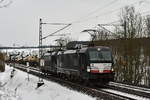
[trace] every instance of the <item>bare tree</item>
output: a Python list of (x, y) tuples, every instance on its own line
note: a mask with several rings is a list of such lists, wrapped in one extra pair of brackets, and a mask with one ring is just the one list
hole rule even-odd
[(0, 0), (0, 8), (8, 7), (12, 2), (12, 0)]
[(146, 27), (145, 31), (145, 35), (148, 37), (150, 37), (150, 15), (148, 15), (147, 17), (146, 15), (145, 23)]
[[(104, 27), (99, 24), (100, 27), (99, 28), (95, 30), (91, 30), (91, 34), (90, 32), (91, 37), (91, 41), (95, 41), (102, 40), (112, 39), (112, 35), (113, 36), (111, 31), (110, 31)], [(89, 33), (89, 32), (88, 31), (88, 33)]]
[(143, 23), (143, 19), (141, 15), (135, 11), (135, 8), (131, 6), (126, 6), (121, 12), (120, 17), (120, 21), (121, 27), (117, 28), (117, 32), (118, 31), (116, 35), (118, 35), (118, 38), (121, 38), (125, 40), (121, 43), (120, 44), (120, 48), (118, 48), (118, 51), (120, 51), (118, 55), (118, 57), (120, 64), (118, 64), (117, 69), (121, 72), (119, 72), (121, 76), (120, 76), (122, 79), (122, 81), (130, 83), (139, 84), (143, 76), (143, 63), (144, 62), (140, 61), (141, 57), (141, 48), (139, 44), (138, 43), (136, 44), (133, 42), (135, 38), (139, 38), (143, 36), (143, 27), (144, 27)]
[(96, 36), (95, 35), (95, 40), (107, 40), (109, 36), (109, 32), (108, 32), (104, 30), (98, 30)]
[(120, 22), (122, 26), (121, 29), (122, 27), (120, 34), (119, 33), (120, 37), (125, 38), (133, 38), (140, 37), (142, 36), (143, 26), (143, 21), (142, 17), (140, 13), (137, 13), (135, 12), (135, 8), (131, 6), (130, 8), (130, 6), (126, 6), (122, 11), (120, 15)]
[[(147, 81), (144, 84), (145, 85), (150, 86), (150, 76), (149, 78), (150, 72), (150, 49), (149, 44), (150, 38), (142, 38), (145, 37), (150, 37), (150, 16), (148, 16), (144, 19), (141, 15), (141, 14), (136, 12), (134, 8), (134, 7), (127, 6), (121, 11), (120, 18), (120, 25), (122, 26), (117, 26), (115, 32), (112, 32), (116, 34), (114, 35), (113, 35), (115, 39), (107, 41), (107, 37), (105, 41), (97, 41), (97, 45), (107, 45), (112, 47), (112, 51), (114, 55), (114, 59), (115, 63), (114, 66), (116, 74), (116, 80), (119, 81), (135, 84), (143, 84), (143, 82), (143, 81)], [(103, 40), (104, 33), (102, 32), (101, 32), (98, 38), (100, 38), (100, 40)]]

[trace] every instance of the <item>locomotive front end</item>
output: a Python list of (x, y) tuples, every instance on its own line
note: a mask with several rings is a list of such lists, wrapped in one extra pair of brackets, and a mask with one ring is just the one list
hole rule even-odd
[(87, 67), (87, 71), (89, 74), (89, 79), (96, 81), (100, 81), (105, 82), (113, 81), (114, 80), (114, 76), (113, 61), (112, 54), (110, 48), (106, 47), (96, 47), (94, 48), (89, 48), (88, 51), (88, 59), (89, 63)]

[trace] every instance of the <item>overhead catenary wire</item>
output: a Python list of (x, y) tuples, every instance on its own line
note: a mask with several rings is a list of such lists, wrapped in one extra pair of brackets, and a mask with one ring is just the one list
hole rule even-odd
[(139, 13), (143, 16), (148, 15), (150, 15), (150, 10), (147, 11)]
[(46, 36), (41, 39), (46, 39), (47, 37), (52, 36), (57, 33), (65, 29), (71, 25), (73, 24), (67, 24), (69, 25), (64, 24), (67, 25), (62, 28)]
[[(123, 8), (124, 7), (120, 7), (115, 9), (109, 10), (111, 11), (101, 13), (95, 16), (91, 17), (87, 19), (84, 18), (86, 17), (87, 18), (89, 16), (96, 13), (97, 12), (108, 7), (109, 6), (110, 6), (117, 2), (119, 0), (112, 0), (111, 2), (107, 3), (104, 7), (100, 7), (89, 13), (85, 16), (81, 18), (78, 20), (71, 22), (72, 24), (68, 24), (56, 23), (42, 23), (44, 24), (59, 25), (68, 25), (64, 27), (46, 36), (41, 39), (44, 39), (50, 36), (51, 36), (56, 33), (70, 26), (71, 25), (77, 23), (79, 23), (93, 19), (97, 17), (106, 16), (108, 14), (110, 14), (119, 10)], [(133, 5), (141, 2), (141, 0), (140, 0), (138, 1), (137, 1), (129, 5)]]
[(102, 24), (98, 24), (98, 26), (107, 31), (110, 33), (115, 34), (113, 32), (105, 28)]
[[(105, 28), (104, 26), (113, 26), (116, 27), (116, 26), (124, 26), (120, 24), (113, 24), (120, 21), (119, 20), (113, 22), (110, 22), (105, 24), (98, 24), (98, 26), (104, 29), (109, 32), (112, 33), (112, 32)], [(149, 13), (150, 12), (150, 10), (149, 11), (143, 12), (139, 14), (145, 14), (145, 13)], [(136, 2), (134, 4), (139, 2)], [(139, 1), (140, 2), (140, 1)]]
[(79, 19), (79, 20), (74, 21), (71, 23), (76, 23), (80, 22), (80, 20), (93, 14), (97, 12), (98, 11), (105, 9), (106, 5), (107, 7), (117, 2), (119, 0), (114, 0), (105, 5), (96, 9), (91, 12), (80, 18)]
[(56, 25), (69, 25), (71, 23), (66, 24), (68, 23), (43, 23), (41, 24), (45, 24)]
[[(111, 11), (101, 13), (95, 16), (89, 17), (91, 18), (87, 18), (87, 17), (92, 15), (99, 11), (101, 10), (99, 9), (105, 9), (101, 7), (87, 14), (86, 16), (82, 17), (78, 20), (72, 22), (72, 24), (82, 23), (83, 22), (91, 20), (98, 17), (106, 16), (107, 14), (111, 14), (117, 11), (122, 9), (128, 5), (125, 5), (125, 6), (110, 10)], [(107, 25), (106, 26), (109, 24), (109, 26), (115, 26), (113, 27), (119, 26), (123, 26), (119, 24), (113, 24), (120, 21), (118, 20), (119, 21), (115, 21), (110, 23), (106, 23)], [(139, 0), (134, 2), (130, 4), (128, 4), (132, 6), (140, 3), (141, 6), (141, 1), (143, 0)], [(112, 3), (112, 2), (115, 3), (115, 1), (114, 0), (111, 2)], [(115, 0), (117, 1), (119, 0)], [(109, 5), (109, 3), (107, 4)], [(111, 6), (112, 4), (110, 4)], [(107, 8), (106, 6), (105, 8)], [(112, 32), (111, 31), (111, 33), (112, 33)]]
[[(112, 13), (117, 11), (123, 8), (123, 7), (118, 8), (111, 10), (107, 12), (104, 12), (92, 17), (85, 19), (87, 17), (99, 11), (108, 7), (109, 6), (110, 6), (118, 1), (119, 0), (114, 0), (110, 2), (102, 7), (100, 7), (94, 10), (86, 15), (82, 17), (78, 20), (70, 22), (72, 23), (72, 24), (84, 22), (90, 20), (91, 20), (97, 17), (106, 16), (108, 14), (112, 14)], [(56, 23), (42, 23), (45, 24), (58, 25), (66, 25), (68, 24)], [(138, 3), (142, 1), (143, 0), (138, 0), (140, 1), (137, 1), (129, 5), (133, 5)], [(44, 37), (43, 39), (48, 38), (46, 37), (51, 36), (51, 34), (49, 35)], [(52, 33), (52, 34), (55, 33), (53, 34), (57, 33), (57, 31)], [(63, 31), (63, 28), (62, 29)], [(61, 32), (61, 29), (60, 30)], [(59, 30), (58, 31), (59, 33)]]
[[(112, 13), (122, 9), (122, 8), (126, 6), (121, 7), (114, 9), (107, 12), (104, 12), (97, 15), (96, 16), (92, 16), (93, 17), (87, 18), (87, 19), (83, 19), (82, 17), (80, 20), (75, 21), (71, 23), (81, 23), (82, 22), (88, 21), (97, 18), (98, 17), (106, 16), (107, 14), (112, 14)], [(138, 4), (139, 2), (143, 0), (141, 0), (131, 3), (130, 5), (135, 5), (135, 4)], [(86, 18), (87, 16), (83, 17)], [(94, 12), (93, 12), (94, 13)], [(81, 19), (82, 19), (82, 20)]]

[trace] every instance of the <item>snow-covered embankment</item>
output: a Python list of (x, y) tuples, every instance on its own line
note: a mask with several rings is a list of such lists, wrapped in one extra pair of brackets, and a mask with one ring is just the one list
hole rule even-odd
[(13, 78), (11, 80), (10, 75), (10, 74), (12, 70), (13, 69), (6, 65), (6, 71), (2, 73), (0, 73), (0, 100), (78, 100), (76, 99), (85, 100), (95, 100), (95, 98), (93, 98), (87, 95), (80, 93), (76, 91), (71, 90), (56, 83), (44, 80), (45, 84), (39, 88), (37, 90), (36, 87), (38, 79), (36, 76), (30, 75), (30, 80), (28, 81), (27, 77), (27, 73), (17, 70), (16, 69), (15, 74)]

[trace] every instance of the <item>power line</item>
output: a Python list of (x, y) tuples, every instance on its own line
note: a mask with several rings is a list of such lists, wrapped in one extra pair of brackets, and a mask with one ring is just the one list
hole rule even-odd
[(150, 14), (150, 10), (148, 11), (142, 12), (139, 14), (146, 15)]
[(56, 25), (69, 25), (69, 22), (68, 24), (66, 23), (43, 23), (41, 24), (45, 24)]
[[(90, 20), (91, 20), (98, 17), (105, 16), (108, 14), (110, 14), (117, 11), (123, 9), (121, 8), (126, 7), (124, 6), (122, 7), (111, 10), (110, 11), (99, 14), (96, 16), (91, 17), (83, 20), (74, 21), (73, 23), (79, 23), (84, 22)], [(141, 0), (134, 2), (129, 5), (134, 5), (140, 2)], [(86, 17), (86, 16), (85, 15), (85, 17)], [(82, 19), (83, 19), (83, 18), (82, 17)]]
[(2, 46), (1, 45), (0, 50), (5, 49), (33, 49), (46, 48), (56, 48), (61, 46), (51, 45), (45, 45), (41, 46), (40, 47), (38, 46), (20, 46), (16, 47)]
[[(109, 14), (122, 9), (123, 8), (127, 6), (122, 6), (124, 7), (117, 8), (113, 10), (106, 12), (103, 13), (96, 16), (97, 17), (103, 14), (104, 15), (105, 14)], [(140, 1), (137, 1), (133, 3), (129, 4), (131, 5), (134, 5), (142, 1), (143, 0), (138, 0)]]
[(76, 23), (80, 22), (80, 20), (86, 17), (88, 17), (88, 16), (93, 14), (100, 10), (105, 9), (106, 6), (109, 6), (115, 3), (117, 3), (115, 2), (119, 0), (114, 0), (112, 1), (111, 2), (107, 4), (102, 7), (100, 7), (91, 12), (84, 16), (80, 18), (79, 19), (79, 20), (74, 21), (71, 23)]
[[(42, 38), (42, 39), (46, 39), (47, 37), (52, 36), (57, 33), (63, 30), (73, 24), (68, 24), (68, 25), (52, 33)], [(66, 24), (65, 23), (65, 25), (66, 25)]]
[(106, 24), (114, 24), (118, 22), (119, 22), (119, 20), (115, 20), (117, 21), (113, 21)]
[[(107, 14), (111, 14), (111, 13), (115, 12), (121, 8), (114, 9), (115, 9), (107, 12), (102, 13), (96, 16), (94, 16), (87, 19), (83, 20), (77, 23), (85, 22), (85, 21), (88, 21), (93, 19), (99, 17), (99, 16), (102, 17), (102, 16), (106, 16)], [(100, 16), (101, 15), (101, 16)]]

